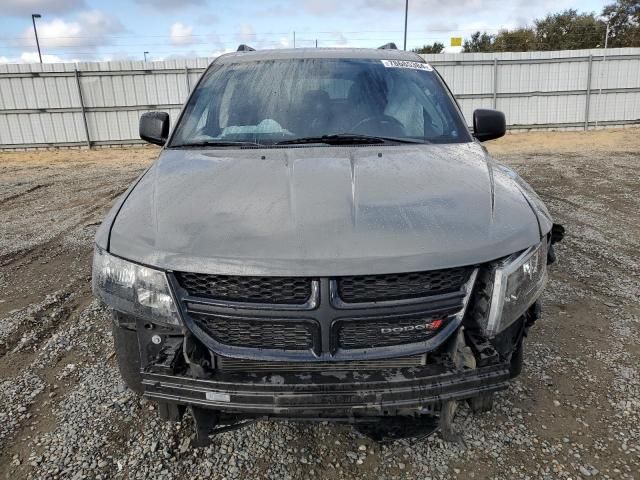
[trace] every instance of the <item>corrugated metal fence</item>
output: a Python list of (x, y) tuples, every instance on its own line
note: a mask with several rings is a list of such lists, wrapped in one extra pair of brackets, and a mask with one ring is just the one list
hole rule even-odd
[[(66, 64), (30, 64), (0, 65), (0, 148), (110, 145), (138, 143), (138, 119), (142, 112), (152, 110), (167, 110), (174, 120), (188, 93), (213, 58), (200, 58), (146, 63), (138, 61)], [(510, 129), (550, 128), (586, 128), (597, 126), (640, 123), (640, 48), (621, 49), (595, 50), (485, 54), (440, 54), (423, 56), (443, 75), (460, 103), (468, 122), (474, 109), (482, 107), (496, 108), (505, 112)]]
[(543, 52), (453, 54), (424, 55), (425, 59), (433, 64), (444, 77), (458, 100), (468, 122), (472, 119), (472, 111), (477, 108), (496, 108), (505, 112), (510, 129), (553, 128), (588, 128), (592, 126), (621, 125), (640, 122), (640, 48), (618, 48), (606, 50), (606, 55), (603, 49)]

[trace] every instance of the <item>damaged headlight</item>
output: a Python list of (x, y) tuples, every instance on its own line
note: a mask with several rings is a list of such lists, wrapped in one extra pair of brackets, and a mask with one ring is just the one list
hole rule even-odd
[(179, 325), (181, 321), (164, 272), (139, 265), (111, 255), (96, 245), (94, 253), (92, 277), (92, 286), (94, 294), (112, 308), (118, 311), (154, 321), (168, 324)]
[(547, 279), (546, 265), (547, 261), (547, 243), (544, 239), (541, 243), (528, 249), (521, 254), (510, 258), (496, 270), (490, 309), (485, 331), (487, 335), (491, 337), (502, 331), (518, 319), (535, 301), (544, 287)]

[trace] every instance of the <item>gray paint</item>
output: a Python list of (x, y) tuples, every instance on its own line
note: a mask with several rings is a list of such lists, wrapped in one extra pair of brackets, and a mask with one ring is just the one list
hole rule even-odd
[(110, 232), (115, 218), (126, 199), (140, 181), (149, 170), (147, 169), (126, 189), (124, 193), (115, 200), (110, 210), (104, 218), (101, 224), (96, 231), (95, 242), (97, 246), (103, 249), (108, 249), (109, 245)]
[[(302, 275), (323, 276), (384, 273), (435, 269), (485, 262), (522, 250), (540, 241), (540, 236), (551, 228), (548, 212), (527, 185), (510, 170), (496, 163), (478, 143), (467, 144), (247, 149), (165, 150), (126, 199), (111, 228), (110, 250), (113, 254), (162, 269), (245, 275)], [(104, 226), (99, 242), (104, 242)]]

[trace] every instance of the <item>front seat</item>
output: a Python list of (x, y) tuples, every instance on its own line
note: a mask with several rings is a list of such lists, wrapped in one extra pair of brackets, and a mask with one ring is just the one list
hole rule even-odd
[(257, 125), (261, 119), (259, 113), (260, 106), (256, 105), (254, 96), (238, 94), (234, 93), (232, 101), (230, 104), (227, 126), (250, 126)]

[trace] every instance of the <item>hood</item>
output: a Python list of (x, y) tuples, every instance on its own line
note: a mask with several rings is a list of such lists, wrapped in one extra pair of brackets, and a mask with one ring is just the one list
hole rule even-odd
[(482, 263), (522, 250), (540, 241), (541, 236), (537, 213), (516, 178), (493, 161), (478, 143), (463, 144), (249, 149), (165, 150), (132, 190), (120, 208), (110, 231), (109, 250), (116, 255), (141, 263), (170, 270), (243, 275), (333, 276), (427, 270)]

